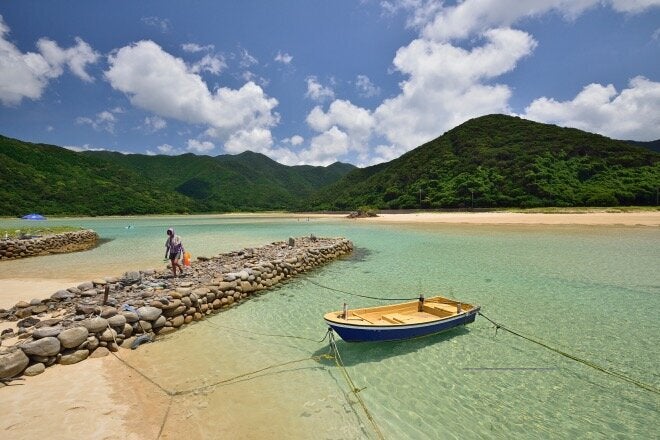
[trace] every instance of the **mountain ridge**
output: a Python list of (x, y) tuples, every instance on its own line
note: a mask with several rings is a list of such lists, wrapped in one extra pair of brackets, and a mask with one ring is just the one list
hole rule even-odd
[(34, 144), (0, 136), (0, 182), (6, 195), (0, 199), (0, 215), (18, 215), (30, 212), (49, 214), (106, 215), (284, 210), (354, 210), (364, 206), (382, 209), (498, 208), (503, 207), (650, 205), (656, 203), (660, 179), (660, 154), (652, 150), (653, 141), (640, 146), (571, 128), (539, 123), (505, 115), (486, 115), (466, 122), (391, 161), (364, 168), (338, 162), (323, 168), (307, 165), (285, 166), (262, 154), (248, 151), (235, 155), (208, 156), (188, 154), (178, 156), (129, 154), (107, 151), (76, 152), (49, 144)]
[(474, 118), (389, 162), (351, 171), (339, 181), (320, 191), (309, 200), (307, 209), (330, 210), (353, 210), (363, 206), (381, 209), (499, 208), (504, 207), (649, 205), (655, 203), (657, 189), (660, 184), (660, 155), (651, 150), (576, 129), (534, 122), (517, 117), (496, 114)]
[(314, 167), (310, 166), (286, 167), (259, 153), (244, 153), (240, 155), (201, 156), (190, 154), (179, 156), (128, 154), (106, 151), (93, 151), (77, 152), (49, 144), (35, 144), (0, 136), (0, 182), (5, 190), (5, 197), (0, 198), (0, 215), (19, 215), (29, 212), (64, 215), (123, 215), (132, 214), (255, 211), (295, 209), (300, 201), (324, 185), (335, 181), (355, 166), (337, 163), (326, 167)]

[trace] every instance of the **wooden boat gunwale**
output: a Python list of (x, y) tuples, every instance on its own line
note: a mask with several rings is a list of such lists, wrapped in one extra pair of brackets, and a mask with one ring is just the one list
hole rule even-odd
[(326, 313), (323, 320), (346, 341), (380, 341), (405, 339), (447, 330), (462, 324), (466, 324), (474, 321), (480, 307), (467, 303), (439, 296), (435, 296), (424, 300), (420, 311), (420, 300), (388, 305), (351, 309), (347, 310), (347, 316), (343, 318), (343, 311), (337, 311)]

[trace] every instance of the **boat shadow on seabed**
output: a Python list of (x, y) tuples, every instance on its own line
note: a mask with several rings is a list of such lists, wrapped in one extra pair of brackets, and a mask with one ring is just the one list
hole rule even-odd
[[(380, 361), (397, 356), (410, 354), (434, 344), (451, 340), (453, 338), (469, 334), (470, 330), (463, 326), (443, 332), (417, 338), (395, 341), (367, 342), (354, 342), (348, 343), (342, 340), (335, 334), (335, 339), (338, 351), (345, 366), (349, 366)], [(334, 360), (321, 357), (332, 351), (331, 347), (326, 345), (312, 353), (314, 357), (319, 357), (318, 362), (324, 364), (335, 364)]]

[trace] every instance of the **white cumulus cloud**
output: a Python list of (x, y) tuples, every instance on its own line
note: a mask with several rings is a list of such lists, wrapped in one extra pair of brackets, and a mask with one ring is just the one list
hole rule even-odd
[(627, 88), (618, 92), (613, 85), (589, 84), (571, 100), (560, 102), (551, 98), (543, 97), (535, 100), (526, 109), (522, 117), (540, 122), (551, 123), (597, 133), (618, 139), (653, 140), (660, 138), (660, 83), (638, 76), (631, 80)]
[(45, 59), (57, 72), (59, 77), (62, 73), (62, 66), (67, 65), (72, 72), (81, 79), (87, 82), (92, 82), (93, 78), (85, 71), (87, 64), (92, 64), (97, 61), (100, 55), (96, 52), (85, 42), (80, 37), (75, 37), (76, 46), (66, 49), (60, 48), (57, 43), (51, 40), (43, 38), (37, 42), (37, 46)]
[(212, 74), (217, 75), (223, 70), (228, 67), (223, 57), (210, 55), (205, 55), (201, 60), (195, 63), (191, 66), (190, 71), (194, 73), (207, 72)]
[(399, 49), (394, 60), (394, 67), (409, 77), (401, 84), (401, 93), (397, 96), (386, 100), (373, 112), (377, 122), (377, 131), (402, 153), (438, 136), (447, 130), (473, 117), (491, 113), (509, 112), (508, 101), (512, 93), (507, 85), (491, 84), (490, 80), (513, 69), (520, 59), (530, 54), (536, 45), (535, 40), (527, 33), (511, 29), (493, 29), (484, 33), (485, 43), (467, 50), (449, 43), (442, 43), (424, 39), (415, 40), (405, 47)]
[(283, 53), (279, 50), (274, 60), (283, 64), (287, 65), (291, 63), (294, 57), (287, 53)]
[(162, 117), (207, 126), (205, 134), (223, 142), (243, 130), (263, 129), (267, 130), (279, 122), (279, 115), (272, 110), (279, 104), (276, 99), (268, 97), (260, 86), (252, 82), (248, 82), (238, 89), (221, 87), (211, 92), (205, 82), (182, 60), (166, 52), (158, 45), (151, 41), (142, 41), (122, 48), (109, 57), (110, 68), (104, 73), (113, 88), (126, 94), (133, 105)]
[(258, 59), (253, 56), (245, 49), (241, 49), (240, 52), (239, 56), (240, 58), (239, 63), (240, 67), (244, 68), (248, 68), (254, 65), (258, 64)]
[(205, 51), (213, 51), (215, 47), (213, 44), (205, 45), (204, 46), (194, 43), (186, 43), (181, 45), (181, 47), (185, 52), (194, 53)]
[(558, 13), (570, 21), (588, 9), (599, 6), (608, 5), (617, 12), (630, 13), (639, 13), (660, 4), (660, 0), (499, 0), (465, 0), (449, 6), (435, 0), (389, 0), (381, 3), (386, 13), (393, 13), (399, 10), (406, 10), (409, 14), (408, 25), (422, 31), (422, 37), (437, 41), (446, 41), (457, 38), (468, 38), (491, 28), (509, 27), (523, 19), (531, 17), (537, 17), (550, 12)]
[(215, 146), (212, 142), (208, 141), (201, 141), (194, 139), (189, 139), (187, 142), (187, 149), (190, 151), (201, 154), (206, 154), (213, 150)]
[(302, 136), (298, 135), (294, 135), (289, 138), (282, 139), (282, 142), (286, 144), (292, 144), (290, 145), (296, 146), (300, 145), (304, 142), (304, 138)]
[(299, 158), (302, 163), (321, 166), (326, 166), (336, 162), (338, 157), (345, 155), (349, 149), (349, 140), (348, 135), (335, 126), (321, 134), (315, 137), (311, 141), (310, 148), (304, 150), (299, 153)]
[(357, 75), (355, 85), (357, 89), (360, 96), (365, 97), (374, 97), (380, 95), (381, 91), (379, 87), (375, 86), (371, 81), (368, 76), (364, 75)]
[(144, 125), (148, 131), (153, 132), (158, 131), (167, 127), (167, 122), (162, 118), (158, 116), (147, 116), (144, 120)]
[(75, 122), (80, 125), (90, 125), (94, 130), (101, 131), (105, 131), (112, 134), (115, 132), (115, 125), (117, 121), (115, 114), (123, 111), (117, 108), (109, 111), (103, 111), (98, 113), (92, 117), (80, 117), (76, 118)]
[(181, 149), (182, 148), (177, 148), (169, 144), (165, 143), (156, 147), (157, 152), (149, 149), (146, 150), (147, 155), (151, 156), (160, 154), (165, 155), (180, 155), (185, 153), (185, 150)]
[(307, 89), (306, 96), (307, 97), (315, 101), (321, 102), (330, 99), (334, 99), (335, 95), (333, 90), (329, 87), (321, 85), (318, 81), (317, 77), (313, 76), (309, 76), (306, 80), (307, 85)]
[(234, 133), (225, 144), (225, 150), (229, 153), (238, 153), (249, 150), (254, 152), (267, 153), (273, 143), (272, 135), (269, 129), (258, 128), (254, 128), (250, 130), (240, 130)]
[(72, 73), (85, 81), (92, 82), (92, 78), (85, 70), (88, 64), (94, 64), (100, 56), (85, 42), (79, 38), (75, 39), (76, 45), (66, 49), (62, 49), (53, 41), (43, 38), (36, 43), (40, 53), (31, 52), (23, 53), (11, 42), (6, 37), (10, 30), (0, 14), (0, 101), (4, 105), (17, 105), (25, 98), (36, 100), (40, 98), (49, 81), (62, 75), (66, 65)]
[(147, 17), (142, 17), (141, 21), (148, 26), (157, 28), (162, 33), (168, 33), (171, 28), (171, 23), (169, 19), (157, 17), (158, 16), (149, 16)]

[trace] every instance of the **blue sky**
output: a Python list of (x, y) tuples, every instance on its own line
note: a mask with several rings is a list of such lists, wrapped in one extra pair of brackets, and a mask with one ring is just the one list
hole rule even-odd
[(326, 165), (339, 160), (362, 166), (391, 160), (473, 117), (493, 113), (513, 114), (538, 121), (583, 129), (619, 139), (650, 140), (660, 139), (660, 0), (465, 0), (460, 2), (419, 0), (195, 1), (45, 1), (11, 0), (0, 3), (0, 134), (28, 141), (55, 144), (78, 150), (103, 149), (142, 154), (234, 154), (249, 150), (263, 153), (282, 163)]

